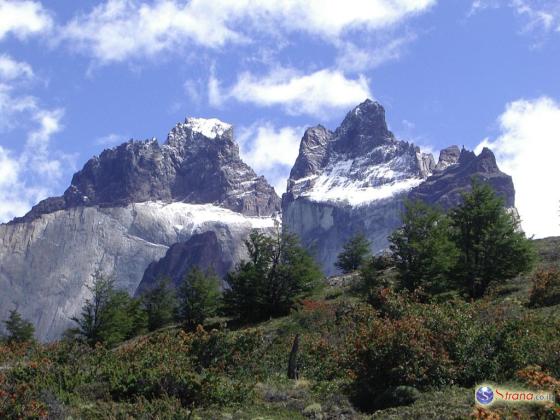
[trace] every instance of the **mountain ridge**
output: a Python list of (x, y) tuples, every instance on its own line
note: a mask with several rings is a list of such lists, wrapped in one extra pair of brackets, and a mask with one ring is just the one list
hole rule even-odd
[(441, 151), (437, 164), (431, 154), (424, 153), (414, 144), (396, 138), (387, 126), (383, 105), (367, 99), (348, 113), (338, 128), (332, 131), (320, 125), (305, 130), (282, 201), (264, 177), (257, 175), (240, 157), (232, 126), (217, 119), (188, 118), (174, 126), (161, 146), (155, 139), (126, 142), (91, 158), (73, 177), (70, 185), (62, 196), (49, 198), (37, 204), (27, 215), (0, 226), (0, 288), (9, 292), (0, 295), (0, 318), (15, 306), (37, 326), (38, 337), (43, 340), (54, 339), (62, 333), (87, 297), (96, 272), (118, 279), (116, 285), (133, 295), (150, 289), (162, 274), (171, 277), (175, 286), (192, 266), (213, 267), (222, 275), (248, 256), (243, 242), (254, 228), (266, 234), (275, 231), (281, 210), (283, 228), (298, 235), (303, 243), (315, 256), (326, 275), (336, 273), (333, 264), (344, 243), (355, 233), (362, 232), (370, 239), (373, 253), (386, 249), (388, 235), (400, 225), (400, 217), (405, 199), (416, 198), (447, 208), (455, 204), (469, 187), (471, 177), (475, 176), (490, 184), (505, 200), (508, 207), (513, 207), (515, 192), (511, 178), (499, 170), (492, 152), (486, 149), (479, 155), (453, 145)]

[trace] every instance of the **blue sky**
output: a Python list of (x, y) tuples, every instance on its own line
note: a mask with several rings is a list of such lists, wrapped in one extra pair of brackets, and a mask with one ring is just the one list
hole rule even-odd
[(386, 108), (389, 126), (397, 136), (434, 152), (453, 143), (475, 149), (488, 144), (496, 153), (501, 169), (514, 176), (518, 206), (526, 232), (540, 236), (560, 234), (559, 206), (560, 104), (560, 3), (555, 0), (344, 0), (290, 0), (282, 1), (254, 0), (162, 0), (147, 2), (120, 0), (77, 2), (73, 0), (31, 1), (0, 0), (0, 222), (22, 214), (39, 199), (64, 192), (73, 174), (89, 157), (130, 138), (141, 139), (156, 137), (163, 142), (168, 131), (187, 116), (214, 117), (233, 124), (245, 160), (274, 184), (281, 195), (305, 127), (320, 123), (334, 130), (350, 109), (368, 96), (381, 102)]

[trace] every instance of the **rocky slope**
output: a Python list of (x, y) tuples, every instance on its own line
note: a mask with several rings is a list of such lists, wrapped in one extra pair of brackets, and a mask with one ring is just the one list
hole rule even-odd
[(321, 126), (312, 127), (306, 131), (302, 139), (298, 157), (290, 175), (287, 192), (283, 197), (283, 224), (285, 228), (299, 235), (305, 245), (314, 252), (325, 272), (330, 275), (335, 272), (334, 263), (343, 244), (356, 232), (363, 232), (371, 242), (373, 252), (378, 252), (388, 247), (387, 236), (400, 225), (400, 215), (406, 198), (419, 199), (448, 208), (459, 202), (462, 192), (469, 188), (471, 176), (475, 176), (489, 182), (506, 200), (508, 206), (514, 207), (514, 190), (511, 178), (499, 171), (492, 152), (486, 148), (478, 157), (473, 153), (453, 146), (442, 151), (437, 165), (431, 154), (423, 154), (419, 148), (407, 142), (398, 140), (387, 128), (384, 109), (379, 103), (367, 100), (349, 113), (340, 126), (333, 132)]
[(90, 160), (73, 178), (72, 183), (62, 197), (48, 199), (40, 203), (24, 217), (0, 226), (0, 319), (5, 319), (9, 310), (16, 308), (36, 325), (38, 339), (45, 340), (55, 339), (71, 324), (70, 318), (78, 313), (89, 292), (88, 288), (96, 271), (116, 279), (116, 285), (134, 295), (149, 264), (162, 258), (175, 243), (187, 243), (194, 234), (213, 232), (225, 259), (230, 263), (240, 260), (246, 253), (242, 242), (253, 228), (268, 230), (273, 227), (280, 200), (271, 186), (240, 159), (231, 126), (215, 120), (188, 119), (185, 123), (177, 125), (170, 133), (166, 143), (161, 146), (154, 140), (127, 143), (106, 151)]

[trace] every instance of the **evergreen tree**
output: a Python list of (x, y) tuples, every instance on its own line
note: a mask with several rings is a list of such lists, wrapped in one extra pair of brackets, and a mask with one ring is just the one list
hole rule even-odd
[(147, 316), (142, 306), (140, 299), (131, 298), (127, 292), (122, 290), (113, 290), (107, 304), (102, 313), (102, 322), (100, 326), (100, 342), (104, 343), (106, 346), (111, 347), (123, 341), (143, 333), (147, 332)]
[(93, 296), (84, 303), (80, 317), (73, 317), (72, 320), (78, 325), (76, 329), (71, 330), (71, 334), (79, 337), (91, 345), (102, 343), (110, 347), (124, 340), (147, 331), (147, 318), (139, 300), (131, 298), (125, 291), (114, 290), (114, 280), (109, 280), (96, 273), (93, 285), (89, 288)]
[(378, 264), (378, 260), (374, 257), (371, 257), (362, 264), (360, 268), (360, 278), (359, 291), (366, 296), (369, 296), (369, 294), (374, 292), (380, 288), (386, 287), (388, 285), (380, 274), (380, 268)]
[(154, 288), (147, 292), (142, 297), (142, 302), (147, 314), (148, 322), (148, 330), (153, 331), (158, 329), (173, 322), (176, 316), (177, 304), (177, 297), (175, 292), (170, 286), (170, 282), (168, 278), (165, 278), (160, 280)]
[(9, 343), (14, 342), (19, 343), (23, 342), (32, 341), (34, 337), (35, 329), (32, 323), (22, 318), (22, 317), (18, 311), (14, 309), (10, 313), (8, 319), (4, 322), (6, 329), (7, 333), (6, 340)]
[(449, 278), (456, 264), (458, 256), (458, 251), (449, 234), (449, 221), (448, 217), (436, 209), (422, 202), (405, 202), (405, 210), (402, 217), (403, 225), (389, 237), (390, 247), (399, 275), (400, 286), (405, 289), (413, 291), (420, 287), (427, 293), (437, 293), (446, 289), (449, 285)]
[(249, 262), (242, 262), (234, 272), (228, 274), (227, 281), (229, 286), (224, 295), (224, 300), (227, 311), (243, 320), (258, 320), (287, 314), (297, 301), (315, 288), (322, 275), (320, 270), (313, 258), (300, 246), (295, 235), (277, 232), (275, 236), (271, 237), (255, 231), (250, 236), (246, 244), (250, 258)]
[(463, 203), (451, 212), (451, 222), (455, 230), (454, 239), (461, 253), (456, 271), (458, 280), (473, 299), (483, 296), (489, 285), (494, 282), (502, 281), (528, 271), (533, 267), (535, 260), (535, 254), (532, 244), (525, 236), (519, 227), (519, 219), (505, 209), (503, 200), (495, 194), (490, 186), (473, 179), (471, 192), (463, 195)]
[(94, 345), (98, 342), (102, 342), (102, 329), (105, 319), (105, 313), (113, 291), (113, 281), (104, 278), (97, 272), (94, 276), (94, 280), (93, 285), (88, 287), (92, 295), (91, 299), (87, 299), (82, 309), (80, 317), (73, 317), (72, 320), (77, 324), (77, 328), (71, 331), (76, 335), (82, 337), (89, 345)]
[(358, 233), (349, 240), (343, 247), (343, 251), (338, 256), (335, 265), (338, 268), (344, 273), (352, 272), (358, 270), (363, 263), (370, 252), (370, 244), (366, 237), (362, 233)]
[(220, 280), (216, 275), (210, 272), (204, 272), (195, 266), (185, 277), (179, 289), (179, 320), (183, 322), (187, 328), (193, 328), (200, 324), (201, 326), (206, 319), (216, 315), (220, 305)]

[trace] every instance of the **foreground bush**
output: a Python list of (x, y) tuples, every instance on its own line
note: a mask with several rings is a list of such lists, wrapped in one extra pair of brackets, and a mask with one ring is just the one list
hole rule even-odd
[(529, 298), (529, 306), (534, 307), (542, 307), (560, 304), (560, 271), (554, 267), (549, 269), (537, 271), (532, 278), (532, 287)]

